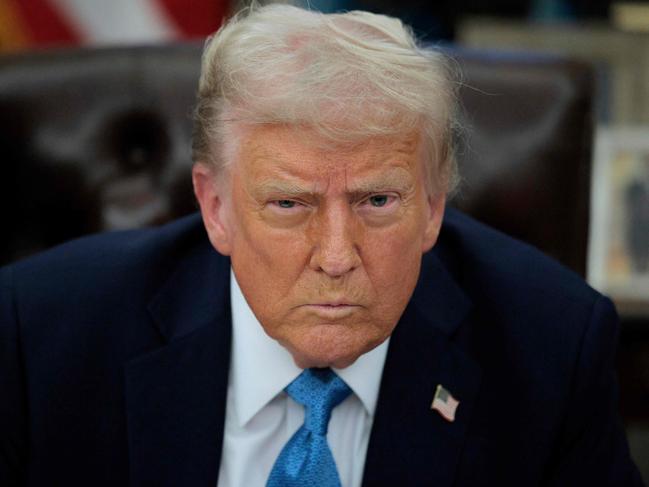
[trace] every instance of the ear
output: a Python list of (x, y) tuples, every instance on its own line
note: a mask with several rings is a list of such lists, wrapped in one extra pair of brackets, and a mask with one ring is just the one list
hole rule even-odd
[[(232, 229), (230, 214), (230, 186), (229, 181), (218, 181), (213, 167), (207, 164), (199, 162), (193, 165), (192, 174), (192, 179), (194, 192), (200, 207), (203, 222), (211, 243), (218, 252), (226, 256), (230, 256), (232, 245)], [(227, 171), (223, 171), (222, 177), (226, 178), (230, 176)]]
[(428, 214), (422, 242), (422, 253), (429, 251), (436, 243), (441, 227), (445, 209), (446, 197), (444, 193), (433, 195), (428, 195), (427, 198)]

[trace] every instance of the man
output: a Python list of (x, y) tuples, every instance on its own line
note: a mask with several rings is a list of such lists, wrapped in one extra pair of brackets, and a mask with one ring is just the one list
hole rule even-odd
[(419, 47), (398, 20), (359, 12), (325, 16), (286, 6), (262, 7), (225, 25), (205, 47), (195, 123), (193, 182), (201, 213), (159, 229), (105, 235), (83, 239), (4, 269), (0, 275), (0, 405), (1, 485), (186, 485), (191, 486), (370, 485), (640, 485), (616, 410), (616, 385), (612, 363), (617, 326), (613, 306), (578, 278), (535, 251), (450, 210), (445, 212), (445, 197), (456, 181), (451, 136), (453, 129), (453, 84), (442, 56)]

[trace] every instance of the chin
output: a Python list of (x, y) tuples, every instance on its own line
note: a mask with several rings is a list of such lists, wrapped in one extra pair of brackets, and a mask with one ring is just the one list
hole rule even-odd
[(379, 339), (362, 334), (350, 333), (347, 327), (342, 330), (334, 330), (332, 325), (326, 325), (323, 330), (314, 330), (295, 341), (280, 342), (292, 355), (297, 366), (301, 368), (318, 368), (331, 367), (341, 369), (348, 367), (356, 361), (360, 356), (378, 346), (385, 339)]
[(354, 363), (358, 357), (363, 354), (358, 354), (352, 357), (335, 357), (321, 356), (317, 355), (315, 356), (296, 353), (292, 353), (294, 361), (298, 367), (303, 369), (312, 368), (323, 368), (330, 367), (339, 369), (343, 369)]

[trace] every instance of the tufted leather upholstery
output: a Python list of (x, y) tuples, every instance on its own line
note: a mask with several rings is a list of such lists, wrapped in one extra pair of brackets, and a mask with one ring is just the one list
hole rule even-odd
[[(191, 110), (199, 71), (201, 46), (181, 45), (58, 51), (0, 57), (0, 139), (3, 152), (0, 186), (1, 210), (5, 231), (0, 243), (0, 265), (85, 233), (160, 223), (195, 210), (190, 181)], [(459, 154), (464, 181), (453, 203), (474, 216), (545, 250), (582, 274), (585, 270), (591, 147), (592, 72), (588, 66), (563, 59), (519, 57), (453, 50), (466, 76), (461, 92), (467, 139)]]

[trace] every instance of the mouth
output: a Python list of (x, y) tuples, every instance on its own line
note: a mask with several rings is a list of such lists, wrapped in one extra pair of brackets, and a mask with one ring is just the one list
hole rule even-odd
[(324, 303), (316, 303), (304, 305), (307, 310), (312, 313), (323, 318), (332, 319), (338, 319), (346, 317), (352, 314), (356, 311), (361, 308), (361, 306), (354, 304), (343, 302), (326, 302)]

